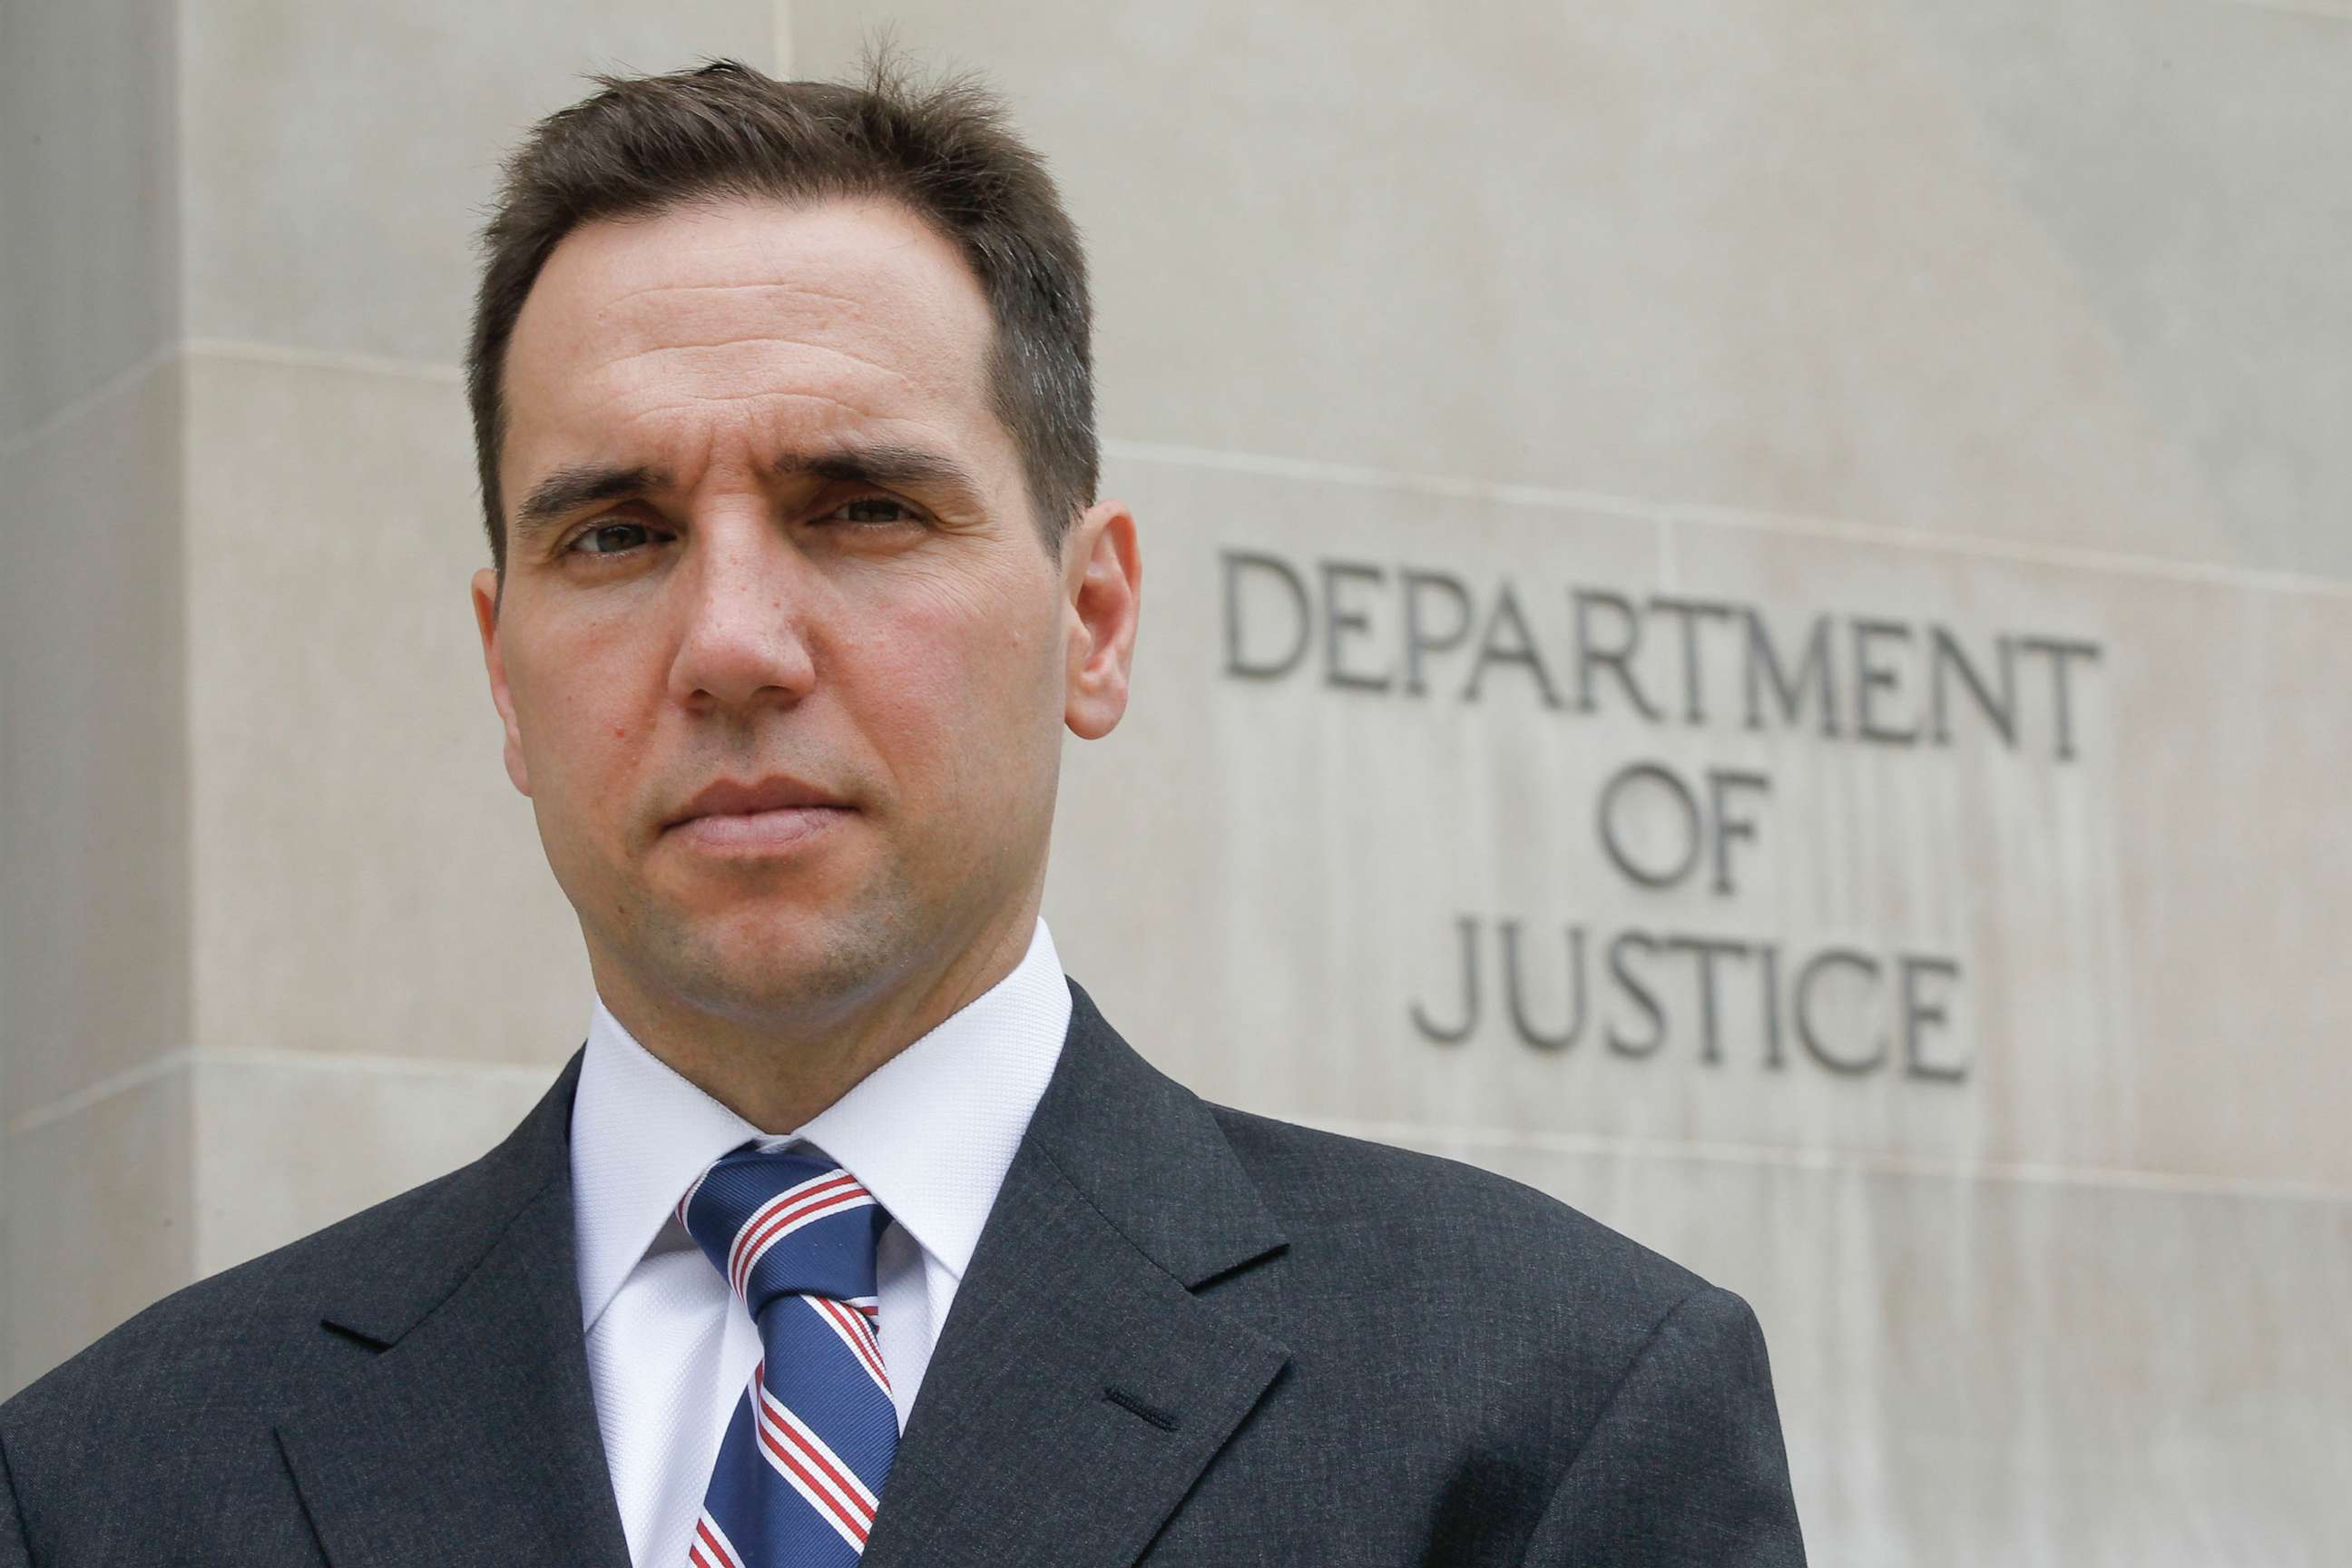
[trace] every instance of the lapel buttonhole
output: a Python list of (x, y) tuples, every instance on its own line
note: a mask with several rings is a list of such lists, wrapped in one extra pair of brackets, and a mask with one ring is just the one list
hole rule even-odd
[(1103, 1396), (1105, 1400), (1128, 1411), (1161, 1431), (1172, 1432), (1178, 1429), (1179, 1420), (1177, 1416), (1115, 1386), (1106, 1386)]

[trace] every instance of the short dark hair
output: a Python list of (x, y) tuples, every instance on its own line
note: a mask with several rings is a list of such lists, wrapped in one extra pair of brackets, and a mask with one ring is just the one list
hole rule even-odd
[(646, 216), (709, 198), (771, 197), (793, 204), (866, 195), (895, 199), (929, 221), (957, 247), (987, 294), (994, 330), (989, 368), (993, 409), (1018, 448), (1033, 510), (1050, 551), (1095, 496), (1099, 464), (1091, 383), (1090, 309), (1081, 243), (1039, 156), (1011, 132), (999, 100), (968, 77), (919, 85), (887, 56), (876, 56), (856, 85), (777, 80), (730, 58), (657, 77), (596, 76), (600, 91), (541, 121), (506, 163), (502, 185), (482, 237), (485, 259), (467, 363), (484, 517), (495, 565), (503, 574), (506, 535), (497, 468), (509, 423), (502, 385), (505, 356), (522, 304), (551, 253), (573, 228), (598, 219)]

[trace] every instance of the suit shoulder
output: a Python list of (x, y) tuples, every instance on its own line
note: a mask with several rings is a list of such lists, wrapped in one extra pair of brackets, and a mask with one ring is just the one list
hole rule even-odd
[(418, 1268), (452, 1266), (469, 1229), (468, 1198), (483, 1161), (436, 1178), (276, 1249), (184, 1287), (139, 1312), (0, 1405), (0, 1427), (14, 1444), (56, 1422), (71, 1425), (119, 1405), (142, 1407), (142, 1394), (163, 1377), (182, 1394), (177, 1403), (222, 1407), (257, 1406), (299, 1385), (302, 1363), (320, 1352), (321, 1309), (353, 1287), (404, 1272), (414, 1285)]
[(1495, 1304), (1498, 1294), (1542, 1300), (1549, 1310), (1581, 1300), (1604, 1299), (1616, 1314), (1652, 1325), (1708, 1283), (1694, 1272), (1556, 1198), (1503, 1175), (1461, 1162), (1214, 1106), (1213, 1112), (1268, 1206), (1285, 1225), (1303, 1262), (1366, 1268), (1391, 1286), (1401, 1278), (1455, 1282)]

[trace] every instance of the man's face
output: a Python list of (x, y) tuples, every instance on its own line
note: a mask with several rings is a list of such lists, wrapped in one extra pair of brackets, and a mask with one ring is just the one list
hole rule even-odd
[(951, 245), (896, 203), (835, 201), (803, 206), (745, 201), (581, 227), (556, 247), (520, 313), (504, 370), (511, 426), (499, 465), (509, 534), (505, 583), (479, 574), (474, 594), (515, 784), (530, 796), (551, 868), (579, 914), (600, 989), (738, 1023), (820, 1019), (933, 976), (976, 943), (1024, 942), (1043, 873), (1063, 726), (1106, 731), (1125, 702), (1125, 648), (1109, 690), (1084, 608), (1102, 520), (1092, 511), (1058, 559), (1040, 538), (1013, 443), (992, 412), (986, 370), (992, 327), (982, 289)]

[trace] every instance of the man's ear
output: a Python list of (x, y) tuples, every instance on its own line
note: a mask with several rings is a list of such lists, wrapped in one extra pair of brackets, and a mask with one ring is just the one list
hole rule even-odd
[(1066, 724), (1081, 739), (1097, 739), (1112, 731), (1125, 711), (1139, 614), (1141, 574), (1134, 517), (1123, 502), (1104, 500), (1088, 508), (1061, 542), (1066, 611)]
[(481, 640), (491, 697), (503, 723), (505, 767), (514, 786), (526, 797), (531, 794), (522, 750), (520, 730), (508, 681), (499, 638), (499, 578), (495, 569), (480, 568), (471, 580), (471, 597)]

